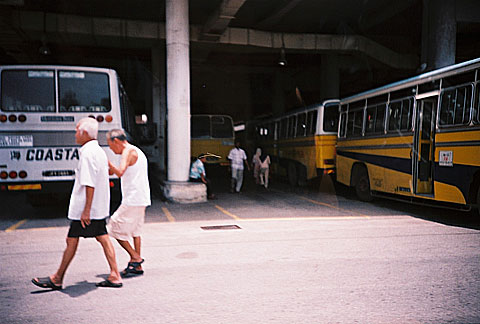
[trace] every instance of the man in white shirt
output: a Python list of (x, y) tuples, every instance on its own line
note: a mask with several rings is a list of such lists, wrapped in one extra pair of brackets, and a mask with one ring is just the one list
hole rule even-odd
[(105, 152), (99, 145), (97, 140), (98, 130), (98, 123), (95, 119), (86, 117), (77, 122), (75, 135), (76, 143), (81, 145), (79, 152), (79, 162), (75, 174), (75, 180), (70, 200), (68, 217), (71, 221), (66, 241), (67, 245), (60, 265), (57, 271), (51, 276), (42, 278), (33, 278), (32, 283), (42, 288), (49, 288), (53, 290), (61, 290), (65, 273), (76, 252), (80, 237), (94, 237), (101, 244), (110, 268), (110, 273), (106, 280), (96, 284), (97, 287), (109, 287), (118, 288), (123, 286), (116, 262), (114, 249), (106, 230), (106, 219), (109, 215), (110, 195), (107, 157)]
[(231, 192), (240, 193), (243, 181), (244, 164), (246, 165), (248, 170), (250, 170), (250, 167), (248, 163), (246, 154), (244, 150), (240, 148), (240, 142), (236, 140), (235, 146), (229, 153), (228, 158), (231, 163)]
[[(107, 141), (111, 150), (116, 154), (122, 155), (119, 167), (108, 161), (109, 172), (118, 176), (121, 180), (122, 201), (121, 204), (112, 216), (107, 227), (110, 235), (115, 238), (130, 256), (130, 260), (127, 266), (121, 273), (122, 277), (126, 277), (134, 275), (142, 275), (144, 272), (141, 265), (144, 261), (141, 255), (141, 232), (144, 222), (146, 207), (151, 205), (149, 181), (148, 178), (148, 162), (144, 153), (137, 147), (128, 143), (126, 135), (124, 131), (120, 129), (113, 129), (107, 133)], [(128, 241), (133, 238), (134, 248)]]

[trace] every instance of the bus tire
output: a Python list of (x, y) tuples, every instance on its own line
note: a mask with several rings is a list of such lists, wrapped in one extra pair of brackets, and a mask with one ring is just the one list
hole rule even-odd
[(307, 184), (307, 171), (305, 166), (300, 164), (299, 163), (297, 170), (298, 186), (303, 187), (305, 187)]
[(290, 185), (295, 187), (297, 185), (298, 181), (297, 170), (295, 165), (293, 162), (289, 162), (288, 165), (287, 173), (288, 179)]
[(370, 185), (369, 180), (368, 173), (365, 167), (360, 167), (357, 171), (357, 177), (355, 183), (355, 191), (357, 196), (359, 200), (367, 202), (369, 202), (373, 200), (373, 196), (371, 194)]

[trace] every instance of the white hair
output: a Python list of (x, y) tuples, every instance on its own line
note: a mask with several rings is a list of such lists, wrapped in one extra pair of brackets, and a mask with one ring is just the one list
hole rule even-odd
[(85, 117), (80, 120), (77, 125), (78, 129), (79, 130), (85, 132), (89, 135), (89, 137), (93, 139), (97, 139), (98, 133), (98, 122), (94, 119), (90, 117)]

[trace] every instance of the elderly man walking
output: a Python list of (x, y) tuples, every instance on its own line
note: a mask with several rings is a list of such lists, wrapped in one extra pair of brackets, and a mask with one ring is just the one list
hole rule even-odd
[(118, 288), (123, 286), (116, 262), (114, 248), (107, 233), (106, 224), (106, 219), (109, 215), (110, 199), (110, 193), (108, 167), (108, 160), (105, 152), (99, 145), (97, 140), (98, 130), (98, 122), (92, 118), (83, 118), (77, 123), (75, 137), (76, 143), (81, 145), (79, 152), (79, 161), (75, 176), (75, 180), (69, 204), (68, 217), (71, 221), (66, 241), (67, 245), (62, 260), (58, 269), (52, 276), (40, 278), (33, 278), (32, 283), (42, 288), (49, 288), (55, 290), (61, 290), (65, 273), (76, 252), (80, 237), (88, 238), (93, 237), (101, 244), (110, 268), (110, 273), (106, 280), (96, 284), (97, 287), (109, 287)]
[[(144, 222), (146, 207), (151, 204), (149, 183), (148, 176), (148, 162), (144, 153), (137, 147), (127, 142), (125, 131), (118, 129), (113, 129), (107, 133), (107, 141), (112, 151), (116, 154), (121, 155), (120, 165), (116, 166), (109, 161), (110, 172), (118, 176), (121, 180), (122, 201), (121, 204), (112, 216), (107, 227), (110, 235), (116, 239), (122, 247), (131, 256), (127, 266), (120, 274), (124, 277), (138, 275), (142, 275), (144, 272), (141, 265), (144, 261), (141, 255), (141, 232)], [(133, 238), (134, 248), (128, 241)]]

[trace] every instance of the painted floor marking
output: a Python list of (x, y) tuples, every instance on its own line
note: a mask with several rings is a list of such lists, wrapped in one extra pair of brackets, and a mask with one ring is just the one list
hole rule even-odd
[(175, 222), (176, 220), (169, 211), (166, 207), (162, 207), (162, 210), (166, 216), (169, 222)]
[[(344, 209), (337, 207), (333, 205), (321, 202), (301, 196), (297, 196), (302, 199), (318, 205), (320, 205), (335, 209), (341, 211), (349, 213), (354, 213), (354, 212)], [(356, 213), (359, 215), (354, 217), (360, 217), (369, 219), (370, 217), (371, 216), (360, 214), (362, 213)]]
[(20, 221), (6, 229), (5, 232), (10, 232), (14, 231), (19, 227), (28, 221), (25, 219), (24, 219)]
[(232, 213), (228, 212), (228, 211), (217, 205), (214, 206), (223, 213), (231, 217), (236, 220), (241, 220), (241, 218)]

